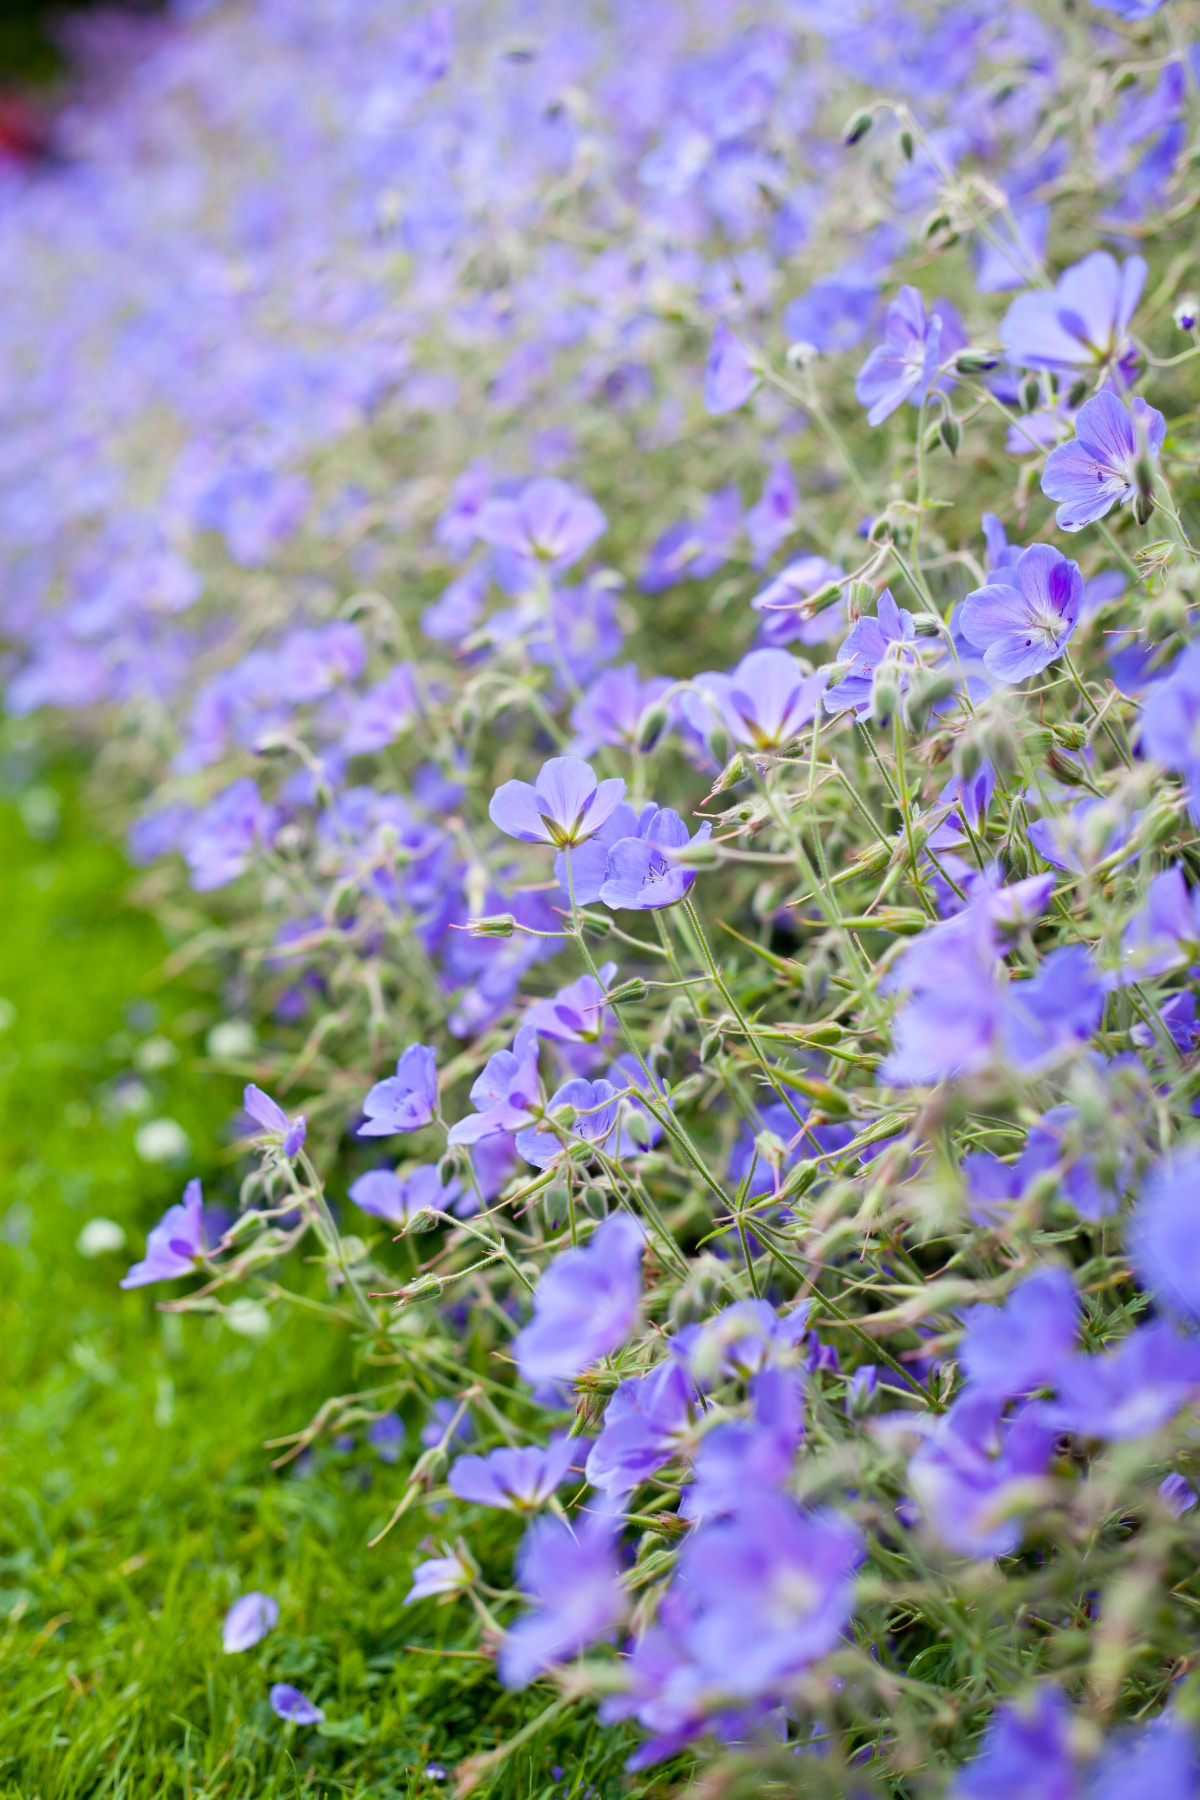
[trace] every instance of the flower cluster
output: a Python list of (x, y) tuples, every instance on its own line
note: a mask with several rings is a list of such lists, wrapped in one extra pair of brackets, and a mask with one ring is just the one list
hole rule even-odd
[[(178, 1310), (302, 1304), (353, 1332), (372, 1384), (291, 1425), (295, 1451), (364, 1425), (402, 1510), (428, 1509), (429, 1554), (400, 1576), (412, 1606), (455, 1603), (509, 1689), (548, 1681), (635, 1740), (630, 1766), (714, 1756), (768, 1788), (844, 1794), (1196, 1798), (1200, 1294), (1200, 675), (1199, 308), (1189, 292), (1200, 18), (1192, 0), (996, 10), (945, 0), (569, 7), (475, 0), (418, 13), (372, 0), (195, 7), (92, 50), (94, 79), (59, 119), (60, 155), (0, 173), (7, 448), (0, 470), (8, 708), (73, 714), (177, 930), (257, 1032), (236, 1209), (205, 1208), (197, 1179), (156, 1226), (125, 1287), (171, 1282)], [(278, 1608), (248, 1593), (226, 1620), (227, 1649), (258, 1642)], [(284, 1682), (270, 1691), (281, 1720), (319, 1723), (320, 1708)], [(498, 1541), (514, 1552), (511, 1585), (481, 1575)]]

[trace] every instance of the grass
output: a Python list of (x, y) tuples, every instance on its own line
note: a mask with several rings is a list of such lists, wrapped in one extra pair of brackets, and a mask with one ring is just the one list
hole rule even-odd
[[(119, 856), (93, 834), (69, 770), (39, 781), (11, 751), (0, 767), (0, 856), (4, 925), (0, 946), (0, 1426), (0, 1800), (169, 1797), (420, 1796), (448, 1791), (443, 1769), (514, 1734), (553, 1698), (548, 1690), (510, 1697), (497, 1687), (466, 1609), (403, 1608), (410, 1565), (431, 1522), (410, 1515), (376, 1552), (365, 1548), (396, 1496), (399, 1475), (365, 1454), (326, 1455), (311, 1474), (273, 1472), (263, 1439), (301, 1425), (350, 1374), (345, 1344), (293, 1315), (251, 1340), (217, 1319), (163, 1315), (147, 1292), (121, 1293), (118, 1276), (188, 1172), (203, 1171), (237, 1098), (230, 1085), (194, 1066), (218, 1010), (211, 996), (183, 986), (154, 987), (166, 947), (153, 921), (121, 902), (126, 875)], [(548, 1724), (503, 1764), (478, 1793), (519, 1800), (649, 1793), (620, 1774), (629, 1739), (584, 1720)], [(257, 1587), (281, 1601), (280, 1624), (257, 1649), (236, 1657), (221, 1653), (220, 1618), (236, 1594)], [(137, 1131), (151, 1118), (174, 1118), (193, 1146), (185, 1165), (163, 1168), (138, 1156)], [(327, 1722), (315, 1731), (283, 1726), (267, 1707), (269, 1683), (291, 1679), (325, 1707)], [(126, 1251), (83, 1255), (80, 1229), (100, 1217), (125, 1229)]]

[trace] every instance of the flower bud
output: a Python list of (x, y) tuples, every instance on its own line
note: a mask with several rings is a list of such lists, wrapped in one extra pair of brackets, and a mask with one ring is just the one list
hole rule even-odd
[(1037, 409), (1042, 399), (1042, 389), (1040, 377), (1035, 374), (1029, 374), (1021, 382), (1019, 391), (1021, 408), (1024, 412), (1029, 413)]
[(887, 724), (895, 714), (899, 701), (899, 689), (894, 667), (885, 662), (876, 669), (872, 682), (871, 703), (871, 713), (874, 724), (881, 727)]
[(999, 357), (987, 349), (972, 347), (959, 353), (955, 360), (955, 368), (958, 373), (968, 375), (991, 371), (999, 365)]
[(1052, 745), (1047, 753), (1046, 760), (1048, 767), (1058, 780), (1067, 785), (1082, 785), (1088, 780), (1087, 773), (1077, 760), (1065, 754), (1056, 745)]
[(831, 581), (819, 588), (803, 602), (797, 610), (804, 619), (811, 619), (839, 601), (845, 591), (845, 584), (837, 581)]
[(933, 708), (954, 694), (957, 686), (957, 677), (952, 669), (919, 670), (912, 676), (905, 707), (905, 715), (911, 729), (918, 731), (923, 729)]
[(614, 1005), (634, 1003), (645, 999), (649, 991), (646, 982), (638, 978), (632, 978), (607, 991), (605, 998), (608, 1004)]
[(1088, 732), (1085, 726), (1075, 721), (1064, 721), (1052, 726), (1053, 736), (1056, 742), (1066, 749), (1076, 751), (1083, 749), (1088, 741)]
[(930, 454), (937, 450), (942, 442), (939, 425), (933, 424), (927, 428), (924, 440), (924, 450), (926, 454)]
[(724, 1041), (722, 1029), (718, 1026), (704, 1035), (699, 1048), (699, 1059), (702, 1065), (707, 1063), (724, 1048)]
[(540, 1202), (544, 1224), (549, 1231), (556, 1231), (561, 1228), (569, 1216), (570, 1190), (569, 1182), (564, 1172), (559, 1174), (542, 1192)]
[(1087, 396), (1089, 389), (1089, 384), (1082, 376), (1072, 383), (1067, 396), (1067, 404), (1073, 410), (1077, 409), (1083, 402)]
[(1200, 300), (1189, 294), (1180, 299), (1173, 312), (1173, 320), (1178, 329), (1185, 331), (1194, 331), (1200, 321)]
[(649, 753), (657, 746), (669, 721), (669, 709), (659, 701), (646, 707), (642, 713), (637, 725), (635, 742), (637, 750), (643, 754)]
[(582, 922), (588, 934), (602, 939), (611, 933), (614, 922), (610, 914), (583, 910), (581, 914)]
[(907, 162), (912, 162), (914, 155), (914, 141), (912, 132), (906, 127), (900, 131), (899, 138), (900, 149), (904, 158)]
[(843, 130), (842, 137), (843, 144), (847, 147), (851, 147), (862, 141), (872, 128), (874, 121), (873, 111), (866, 109), (862, 109), (851, 116)]
[(724, 770), (730, 759), (731, 746), (728, 734), (722, 725), (714, 723), (708, 732), (707, 741), (709, 751), (716, 763)]
[(952, 416), (948, 415), (942, 418), (938, 428), (940, 439), (952, 456), (956, 456), (961, 443), (961, 427), (957, 419)]

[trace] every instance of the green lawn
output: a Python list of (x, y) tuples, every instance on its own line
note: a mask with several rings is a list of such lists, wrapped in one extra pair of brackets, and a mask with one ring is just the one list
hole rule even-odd
[[(263, 1439), (302, 1426), (321, 1400), (351, 1378), (347, 1350), (325, 1327), (287, 1317), (264, 1338), (240, 1336), (221, 1320), (160, 1314), (153, 1291), (121, 1293), (117, 1280), (186, 1175), (213, 1169), (236, 1089), (195, 1066), (220, 1008), (203, 990), (155, 984), (166, 947), (153, 922), (121, 902), (127, 875), (118, 853), (93, 836), (69, 772), (35, 780), (12, 753), (0, 761), (0, 879), (4, 924), (0, 945), (0, 1443), (0, 1800), (162, 1796), (425, 1795), (449, 1791), (454, 1763), (509, 1736), (544, 1707), (551, 1694), (501, 1695), (464, 1609), (403, 1608), (410, 1565), (431, 1520), (411, 1515), (376, 1552), (365, 1543), (391, 1508), (401, 1476), (364, 1453), (325, 1454), (311, 1474), (273, 1473)], [(621, 1794), (628, 1738), (581, 1722), (535, 1734), (479, 1792), (522, 1799)], [(275, 1594), (281, 1622), (255, 1651), (224, 1656), (219, 1623), (229, 1602), (251, 1587)], [(267, 1707), (267, 1686), (279, 1678), (293, 1681), (323, 1705), (328, 1721), (316, 1731), (284, 1727)], [(167, 1118), (185, 1130), (192, 1150), (176, 1167), (149, 1163), (137, 1152), (138, 1129)], [(79, 1233), (98, 1217), (124, 1227), (127, 1251), (84, 1255)]]

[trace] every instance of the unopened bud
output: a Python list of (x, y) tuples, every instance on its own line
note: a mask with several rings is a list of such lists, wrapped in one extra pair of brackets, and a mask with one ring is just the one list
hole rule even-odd
[(929, 613), (918, 613), (913, 620), (913, 627), (915, 635), (923, 637), (933, 637), (939, 635), (942, 629), (942, 620)]
[(1147, 524), (1154, 512), (1154, 502), (1150, 493), (1139, 491), (1135, 499), (1133, 511), (1137, 523), (1143, 526)]
[(860, 615), (870, 606), (874, 603), (875, 591), (873, 584), (864, 580), (860, 580), (850, 583), (849, 594), (850, 607), (852, 614)]
[(804, 619), (810, 619), (837, 603), (842, 598), (845, 591), (845, 584), (837, 581), (831, 581), (819, 588), (802, 603), (798, 610)]
[(1051, 745), (1046, 757), (1047, 765), (1058, 780), (1067, 785), (1083, 785), (1087, 780), (1087, 772), (1078, 761), (1066, 754), (1055, 745)]
[(1067, 404), (1070, 409), (1074, 410), (1081, 406), (1088, 393), (1088, 382), (1082, 376), (1072, 383), (1067, 396)]
[(953, 758), (953, 765), (955, 773), (961, 782), (970, 782), (977, 773), (983, 761), (984, 751), (977, 737), (972, 733), (960, 736), (955, 743)]
[(657, 746), (669, 721), (669, 709), (659, 701), (645, 708), (638, 722), (635, 740), (637, 750), (643, 754), (649, 753)]
[(966, 375), (989, 372), (999, 366), (999, 357), (993, 352), (984, 348), (971, 347), (959, 353), (955, 360), (955, 368), (958, 373)]
[(948, 214), (942, 209), (938, 208), (931, 212), (922, 223), (919, 233), (922, 240), (929, 241), (938, 236), (950, 232), (950, 220)]
[(1143, 814), (1139, 834), (1140, 840), (1148, 847), (1156, 847), (1168, 841), (1177, 833), (1180, 823), (1180, 816), (1173, 797), (1163, 793), (1154, 799)]
[(899, 689), (894, 668), (885, 662), (876, 671), (872, 680), (871, 703), (871, 713), (874, 723), (881, 727), (887, 724), (895, 714), (899, 701)]
[(924, 449), (926, 454), (930, 454), (938, 449), (942, 441), (938, 424), (928, 426), (924, 440)]
[(1088, 741), (1088, 732), (1085, 726), (1075, 721), (1063, 721), (1053, 726), (1052, 730), (1055, 741), (1065, 749), (1077, 751), (1085, 747)]
[(708, 733), (708, 747), (714, 761), (724, 770), (730, 759), (731, 746), (728, 734), (722, 726), (714, 723)]
[(1019, 392), (1022, 410), (1027, 413), (1037, 410), (1042, 398), (1042, 390), (1040, 378), (1036, 375), (1030, 374), (1022, 380)]
[(1178, 302), (1173, 313), (1174, 324), (1181, 330), (1188, 331), (1195, 330), (1200, 319), (1200, 302), (1194, 295), (1186, 295)]
[(938, 427), (940, 439), (952, 456), (956, 456), (961, 443), (961, 427), (957, 419), (951, 416), (944, 416)]
[(957, 678), (951, 669), (920, 670), (913, 675), (906, 700), (905, 713), (910, 726), (915, 732), (923, 729), (933, 708), (950, 698), (956, 692)]
[(541, 1208), (544, 1222), (548, 1230), (556, 1231), (564, 1224), (569, 1216), (570, 1194), (570, 1186), (565, 1174), (561, 1174), (543, 1190), (541, 1197)]
[(862, 141), (872, 128), (874, 121), (874, 115), (869, 109), (863, 109), (852, 115), (843, 130), (842, 137), (845, 146), (850, 147)]
[(914, 140), (911, 131), (904, 127), (900, 132), (899, 137), (900, 148), (905, 161), (912, 162), (914, 154)]
[(719, 1027), (710, 1031), (702, 1038), (699, 1050), (699, 1059), (702, 1065), (707, 1063), (724, 1048), (723, 1033)]

